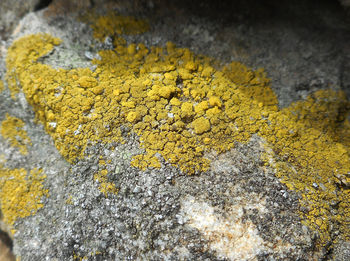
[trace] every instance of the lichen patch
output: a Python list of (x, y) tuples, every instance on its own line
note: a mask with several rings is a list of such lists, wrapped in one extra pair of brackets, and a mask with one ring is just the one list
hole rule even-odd
[(0, 81), (0, 94), (3, 90), (4, 92), (5, 86), (4, 88), (4, 83), (1, 79)]
[[(70, 163), (82, 157), (86, 148), (95, 143), (123, 142), (130, 133), (138, 135), (140, 145), (144, 152), (133, 157), (131, 165), (140, 169), (160, 168), (163, 161), (189, 174), (198, 173), (209, 170), (210, 160), (204, 156), (213, 150), (220, 154), (234, 147), (236, 142), (248, 142), (254, 133), (266, 141), (267, 152), (263, 160), (275, 170), (277, 176), (289, 187), (302, 195), (301, 204), (306, 207), (300, 214), (308, 225), (319, 232), (321, 245), (326, 246), (331, 240), (332, 229), (340, 230), (346, 239), (350, 238), (349, 220), (350, 198), (349, 188), (350, 180), (350, 124), (347, 117), (350, 105), (344, 93), (331, 90), (321, 90), (309, 96), (306, 100), (295, 103), (287, 108), (279, 109), (277, 98), (263, 69), (253, 70), (238, 62), (223, 65), (209, 57), (197, 55), (186, 48), (179, 48), (169, 42), (163, 47), (155, 46), (147, 47), (142, 43), (126, 43), (119, 31), (105, 31), (99, 22), (93, 26), (97, 38), (102, 40), (109, 34), (113, 39), (114, 48), (110, 50), (100, 50), (100, 58), (92, 61), (97, 67), (94, 71), (87, 68), (76, 68), (71, 70), (55, 69), (48, 65), (40, 63), (38, 59), (52, 50), (61, 40), (45, 34), (29, 35), (15, 41), (8, 51), (6, 79), (13, 98), (21, 89), (36, 113), (37, 119), (42, 122), (46, 130), (52, 137), (58, 150)], [(97, 179), (107, 181), (107, 173), (96, 174)], [(144, 32), (143, 25), (139, 23), (140, 32)], [(107, 183), (106, 192), (110, 188)]]
[(0, 129), (0, 134), (9, 142), (11, 146), (18, 148), (21, 154), (25, 155), (29, 152), (28, 151), (27, 147), (31, 145), (32, 145), (31, 140), (24, 129), (24, 122), (20, 119), (13, 116), (10, 116), (7, 112), (5, 119), (1, 122)]
[(42, 197), (48, 196), (48, 190), (44, 188), (43, 183), (46, 176), (42, 174), (42, 169), (33, 169), (29, 171), (22, 169), (8, 169), (0, 165), (0, 201), (1, 213), (2, 213), (4, 222), (12, 227), (17, 219), (27, 217), (36, 213), (39, 209), (43, 207), (42, 201)]

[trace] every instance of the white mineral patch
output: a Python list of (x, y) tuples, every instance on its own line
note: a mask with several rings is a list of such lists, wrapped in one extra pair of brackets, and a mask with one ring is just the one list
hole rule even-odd
[(19, 92), (17, 96), (20, 103), (23, 109), (26, 109), (28, 107), (28, 103), (23, 92)]
[[(199, 230), (210, 243), (211, 249), (217, 253), (221, 257), (227, 258), (230, 260), (255, 260), (257, 255), (258, 254), (268, 250), (266, 246), (267, 244), (258, 234), (258, 232), (254, 224), (248, 220), (242, 223), (243, 212), (244, 214), (242, 205), (233, 205), (230, 211), (224, 216), (218, 213), (216, 209), (205, 202), (197, 200), (192, 197), (188, 197), (182, 201), (182, 211), (188, 220), (186, 224)], [(263, 210), (261, 204), (256, 205), (256, 207), (259, 211)], [(249, 208), (251, 208), (253, 204), (249, 204)]]
[(49, 122), (49, 126), (53, 128), (56, 128), (57, 127), (57, 123), (55, 122)]

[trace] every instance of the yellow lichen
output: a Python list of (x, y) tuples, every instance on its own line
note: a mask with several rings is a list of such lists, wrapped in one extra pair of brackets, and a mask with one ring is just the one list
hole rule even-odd
[[(18, 50), (14, 50), (14, 53), (7, 55), (7, 61), (16, 60), (16, 66), (17, 70), (25, 70), (26, 63), (31, 60), (35, 61), (40, 57), (47, 54), (52, 51), (53, 47), (61, 42), (58, 38), (54, 38), (47, 35), (39, 35), (42, 40), (40, 43), (36, 38), (27, 38), (28, 42), (24, 43), (23, 48), (19, 48)], [(16, 95), (20, 89), (17, 81), (18, 79), (14, 73), (8, 73), (5, 78), (7, 82), (9, 90), (10, 88), (12, 98), (16, 100)], [(27, 80), (33, 83), (31, 84), (40, 84), (40, 82), (44, 80), (44, 74), (43, 77), (35, 78), (31, 77)], [(32, 46), (34, 44), (35, 48), (33, 50)], [(11, 68), (9, 67), (6, 69), (11, 70)], [(20, 63), (23, 61), (23, 64)]]
[(0, 80), (0, 94), (4, 89), (4, 84), (2, 80)]
[(203, 117), (199, 117), (201, 118), (198, 118), (192, 122), (192, 125), (196, 134), (202, 134), (210, 130), (210, 124), (209, 120)]
[(42, 174), (42, 169), (34, 169), (29, 172), (24, 169), (7, 169), (0, 165), (0, 204), (4, 222), (12, 226), (18, 218), (23, 218), (35, 214), (39, 209), (43, 207), (41, 200), (43, 196), (48, 196), (48, 190), (44, 189), (43, 182), (46, 176)]
[[(105, 31), (101, 22), (93, 26), (97, 38), (102, 40), (106, 35), (114, 36), (114, 49), (99, 51), (101, 59), (92, 61), (97, 67), (95, 71), (87, 69), (58, 70), (38, 62), (39, 57), (49, 52), (60, 41), (48, 35), (30, 35), (15, 41), (8, 51), (7, 62), (9, 87), (13, 91), (21, 87), (38, 118), (52, 137), (58, 150), (70, 162), (84, 155), (85, 148), (95, 142), (122, 142), (121, 127), (125, 126), (140, 137), (140, 146), (145, 150), (144, 154), (134, 156), (131, 165), (141, 169), (161, 167), (160, 158), (189, 174), (208, 170), (211, 161), (203, 156), (212, 149), (219, 153), (233, 148), (236, 142), (247, 142), (254, 133), (265, 139), (271, 151), (269, 162), (276, 169), (276, 174), (289, 188), (300, 192), (303, 197), (301, 204), (307, 205), (309, 210), (301, 214), (312, 228), (320, 232), (320, 241), (323, 246), (329, 241), (331, 223), (337, 225), (349, 240), (349, 191), (344, 184), (349, 184), (350, 163), (349, 156), (349, 123), (345, 116), (349, 109), (349, 103), (341, 92), (319, 91), (304, 101), (293, 104), (288, 108), (279, 111), (277, 98), (269, 85), (269, 80), (262, 69), (255, 71), (237, 62), (224, 66), (210, 58), (196, 55), (188, 49), (178, 48), (172, 43), (167, 43), (165, 47), (147, 47), (143, 43), (127, 45), (118, 34), (128, 31)], [(115, 190), (114, 184), (108, 183), (106, 170), (102, 170), (94, 176), (102, 184), (106, 181), (103, 191), (107, 193)], [(339, 209), (330, 211), (330, 204), (335, 204)]]
[(96, 256), (99, 256), (103, 254), (101, 251), (95, 251), (89, 252), (86, 256), (82, 257), (73, 251), (73, 260), (83, 261), (85, 260), (89, 260), (89, 258), (91, 258), (95, 257), (96, 260)]
[[(108, 181), (108, 170), (104, 169), (94, 174), (94, 180), (98, 182), (99, 184), (99, 190), (106, 196), (110, 193), (116, 194), (118, 193), (118, 189), (116, 188), (114, 183), (110, 181)], [(99, 164), (102, 165), (104, 164)]]
[(8, 140), (11, 145), (12, 146), (18, 148), (20, 152), (24, 155), (27, 154), (27, 146), (32, 144), (30, 139), (27, 134), (25, 130), (23, 130), (24, 122), (21, 120), (8, 114), (6, 114), (6, 119), (1, 122), (0, 131), (1, 135), (6, 139)]
[[(145, 32), (149, 30), (149, 24), (145, 20), (139, 19), (135, 19), (134, 17), (128, 16), (118, 15), (112, 12), (103, 16), (87, 15), (84, 20), (87, 20), (92, 23), (92, 27), (94, 30), (94, 37), (99, 40), (104, 41), (107, 36), (117, 36), (123, 34), (139, 34)], [(136, 49), (136, 45), (130, 45), (127, 50), (132, 56)], [(117, 38), (117, 42), (123, 42), (123, 39)]]
[(264, 138), (269, 141), (274, 152), (272, 165), (276, 170), (276, 174), (288, 188), (300, 192), (302, 196), (301, 204), (307, 209), (301, 215), (306, 217), (306, 223), (311, 227), (320, 232), (320, 241), (324, 244), (331, 242), (331, 227), (342, 232), (349, 240), (350, 234), (350, 217), (349, 213), (350, 201), (350, 193), (347, 187), (350, 183), (350, 136), (349, 121), (345, 120), (346, 114), (349, 110), (350, 104), (347, 100), (344, 93), (330, 90), (321, 90), (311, 95), (304, 101), (297, 102), (275, 114), (270, 114), (269, 119), (272, 125), (278, 124), (278, 128), (264, 130)]
[(66, 204), (72, 205), (73, 203), (72, 199), (73, 199), (72, 195), (69, 195), (67, 199), (66, 200)]

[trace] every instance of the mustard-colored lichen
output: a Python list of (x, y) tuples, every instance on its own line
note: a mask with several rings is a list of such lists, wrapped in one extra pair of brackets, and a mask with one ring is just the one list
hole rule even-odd
[(4, 92), (4, 87), (5, 89), (4, 84), (2, 80), (0, 80), (0, 94), (3, 90)]
[(196, 134), (200, 134), (199, 135), (210, 130), (210, 124), (209, 120), (203, 117), (199, 117), (201, 118), (198, 118), (192, 122), (192, 125)]
[[(350, 168), (349, 149), (349, 122), (346, 118), (350, 106), (343, 93), (332, 91), (318, 91), (305, 101), (294, 103), (290, 107), (280, 110), (276, 96), (269, 85), (269, 80), (262, 69), (255, 71), (237, 62), (224, 66), (210, 58), (196, 55), (188, 49), (178, 48), (172, 43), (167, 43), (165, 47), (147, 47), (141, 43), (128, 44), (118, 35), (126, 31), (103, 30), (102, 22), (94, 25), (95, 36), (101, 40), (108, 35), (114, 37), (115, 49), (99, 51), (101, 59), (92, 61), (98, 67), (95, 71), (79, 68), (70, 70), (56, 69), (38, 62), (39, 57), (49, 52), (60, 41), (48, 35), (30, 35), (15, 41), (8, 51), (7, 62), (9, 87), (14, 93), (21, 87), (37, 116), (53, 139), (58, 150), (70, 162), (83, 155), (86, 147), (96, 142), (122, 142), (121, 127), (125, 126), (139, 136), (140, 145), (146, 153), (134, 156), (131, 165), (141, 169), (161, 167), (160, 158), (189, 174), (209, 170), (210, 162), (204, 155), (212, 150), (223, 152), (234, 147), (235, 142), (247, 142), (254, 133), (265, 139), (271, 153), (265, 155), (267, 163), (274, 167), (277, 175), (289, 188), (300, 192), (303, 198), (300, 203), (308, 207), (301, 214), (309, 226), (320, 232), (320, 245), (325, 245), (330, 241), (331, 224), (339, 229), (347, 240), (350, 236), (349, 225), (349, 192), (348, 188)], [(99, 187), (107, 193), (115, 189), (114, 184), (107, 182), (108, 170), (102, 170), (94, 176), (105, 186)]]
[(12, 146), (18, 148), (20, 152), (24, 155), (28, 153), (27, 146), (31, 145), (32, 143), (25, 130), (23, 130), (24, 122), (16, 117), (10, 116), (7, 112), (5, 120), (2, 121), (0, 127), (0, 133), (4, 138), (8, 140), (11, 145)]
[(89, 260), (89, 256), (90, 258), (95, 257), (103, 254), (102, 253), (101, 251), (95, 251), (89, 252), (86, 256), (82, 257), (79, 255), (74, 251), (73, 252), (73, 260), (83, 261), (84, 260)]
[(94, 180), (98, 182), (99, 184), (99, 189), (106, 197), (108, 194), (109, 193), (116, 194), (118, 193), (118, 189), (116, 188), (114, 183), (110, 181), (108, 181), (108, 170), (106, 169), (104, 169), (94, 174)]
[(72, 201), (73, 197), (72, 195), (69, 195), (67, 199), (66, 200), (66, 204), (72, 205), (73, 203), (73, 199)]
[(12, 227), (18, 218), (23, 218), (35, 214), (43, 205), (41, 201), (42, 197), (48, 196), (48, 190), (43, 187), (43, 182), (46, 176), (42, 174), (42, 169), (32, 169), (30, 172), (24, 169), (7, 169), (0, 165), (0, 206), (4, 221)]
[[(131, 16), (126, 16), (120, 15), (110, 12), (108, 15), (99, 16), (88, 14), (82, 20), (86, 20), (91, 23), (91, 25), (94, 30), (94, 37), (100, 41), (104, 41), (107, 36), (116, 36), (124, 34), (139, 34), (145, 32), (149, 30), (149, 25), (146, 20), (141, 19), (137, 19)], [(129, 45), (128, 49), (128, 53), (133, 54), (135, 51), (135, 45)], [(122, 42), (123, 40), (118, 39)]]
[(263, 133), (264, 137), (270, 144), (273, 151), (270, 155), (273, 160), (271, 165), (276, 169), (276, 174), (288, 188), (300, 192), (302, 196), (301, 203), (307, 210), (300, 214), (306, 218), (306, 223), (314, 229), (320, 232), (320, 240), (324, 245), (331, 242), (331, 230), (340, 230), (349, 240), (350, 236), (350, 195), (348, 186), (350, 185), (350, 134), (349, 121), (345, 120), (346, 114), (349, 110), (350, 104), (343, 93), (330, 90), (321, 90), (311, 95), (304, 101), (297, 102), (275, 114), (269, 114), (270, 126), (279, 126), (272, 129), (265, 129)]

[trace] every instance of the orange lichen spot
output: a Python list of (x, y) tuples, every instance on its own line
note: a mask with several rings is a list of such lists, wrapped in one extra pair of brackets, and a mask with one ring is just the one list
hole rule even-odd
[(44, 188), (43, 183), (46, 177), (46, 176), (42, 174), (42, 169), (34, 169), (30, 171), (23, 169), (7, 169), (0, 165), (0, 204), (4, 222), (12, 226), (18, 218), (23, 218), (35, 214), (43, 205), (41, 202), (42, 197), (48, 196), (48, 190)]
[(11, 145), (12, 146), (18, 148), (20, 152), (24, 155), (28, 153), (27, 146), (28, 146), (32, 145), (31, 141), (26, 132), (23, 128), (24, 126), (24, 122), (16, 117), (10, 116), (7, 112), (5, 120), (2, 121), (0, 127), (0, 132), (3, 137), (7, 140), (8, 140)]

